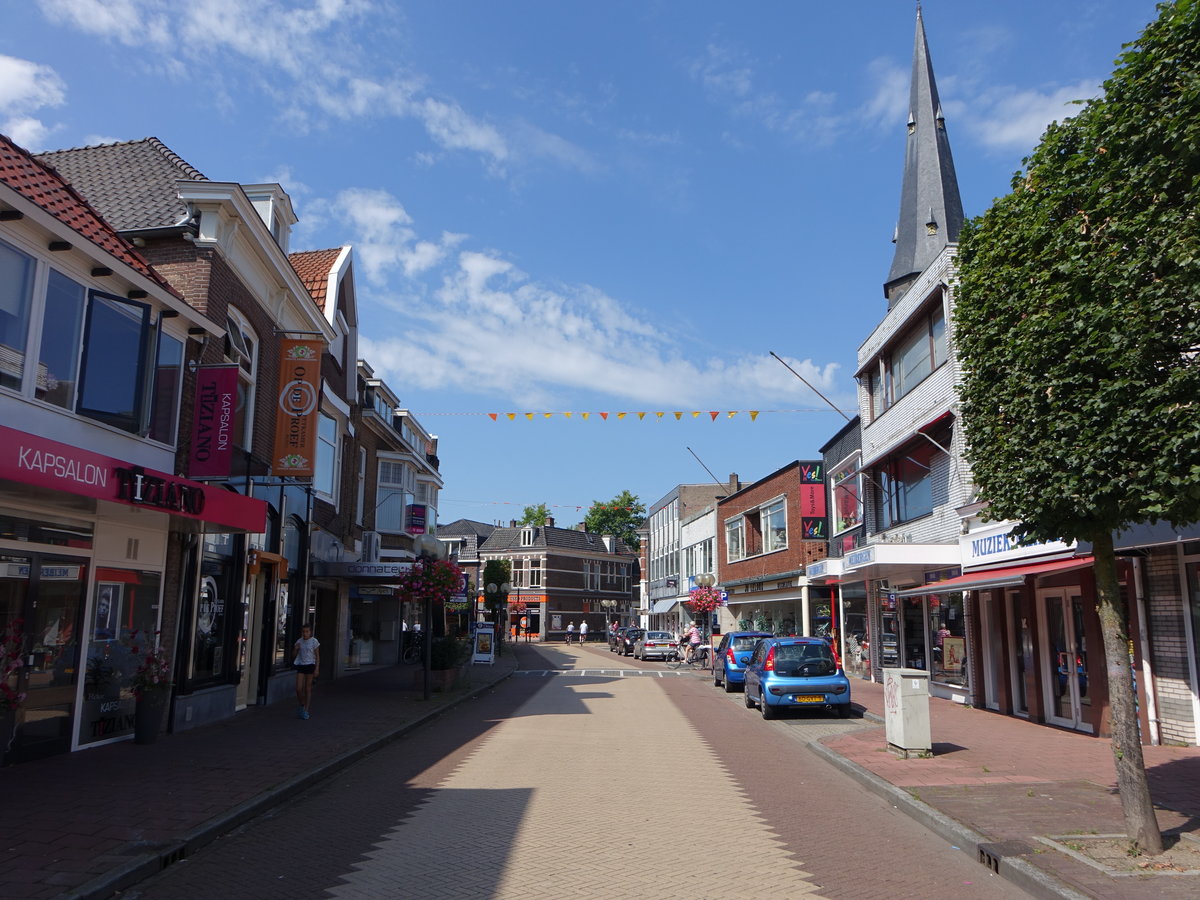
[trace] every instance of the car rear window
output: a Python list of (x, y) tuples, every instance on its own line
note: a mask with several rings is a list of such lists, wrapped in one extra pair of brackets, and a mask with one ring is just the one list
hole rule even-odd
[(736, 637), (732, 639), (732, 646), (735, 651), (752, 650), (762, 638), (760, 637), (744, 636), (746, 637)]
[(645, 636), (646, 640), (659, 641), (670, 641), (672, 638), (672, 634), (665, 632), (649, 632)]
[(782, 674), (796, 674), (803, 666), (811, 666), (812, 670), (807, 674), (829, 674), (837, 668), (829, 646), (823, 643), (817, 644), (782, 644), (777, 646), (775, 652), (775, 669)]

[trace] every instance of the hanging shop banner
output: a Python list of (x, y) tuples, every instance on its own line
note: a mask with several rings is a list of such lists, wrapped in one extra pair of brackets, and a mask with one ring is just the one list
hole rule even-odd
[(320, 394), (320, 360), (324, 347), (323, 342), (316, 340), (283, 339), (280, 343), (280, 366), (277, 415), (273, 459), (273, 474), (281, 476), (313, 477), (317, 442), (317, 418)]
[(235, 413), (237, 404), (238, 366), (201, 367), (197, 372), (192, 435), (189, 458), (189, 476), (193, 478), (224, 478), (230, 476), (233, 454)]
[(426, 505), (422, 504), (411, 504), (406, 509), (406, 529), (409, 534), (417, 535), (426, 533), (427, 511)]

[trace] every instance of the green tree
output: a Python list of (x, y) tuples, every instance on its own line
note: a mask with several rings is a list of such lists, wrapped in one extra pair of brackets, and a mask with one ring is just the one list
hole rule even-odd
[[(484, 567), (478, 591), (485, 597), (485, 605), (490, 619), (497, 624), (497, 630), (501, 632), (505, 629), (507, 624), (500, 621), (500, 613), (503, 608), (506, 597), (499, 589), (502, 585), (511, 582), (511, 563), (507, 560), (489, 560)], [(489, 584), (495, 584), (498, 589), (495, 593), (487, 590)]]
[(535, 506), (525, 506), (522, 517), (518, 522), (518, 526), (542, 526), (550, 515), (548, 507), (546, 503), (542, 503)]
[(963, 419), (974, 477), (990, 518), (1018, 520), (1017, 534), (1030, 541), (1075, 539), (1091, 543), (1112, 713), (1112, 744), (1127, 833), (1143, 852), (1160, 854), (1162, 843), (1146, 780), (1129, 658), (1127, 612), (1117, 582), (1113, 534), (1134, 523), (1162, 521), (1183, 524), (1200, 520), (1200, 438), (1195, 405), (1200, 389), (1200, 137), (1200, 3), (1194, 0), (1160, 3), (1157, 18), (1122, 54), (1101, 98), (1087, 103), (1075, 118), (1051, 126), (1013, 181), (1011, 192), (963, 230), (955, 318)]
[(646, 508), (637, 496), (624, 489), (620, 494), (608, 501), (594, 501), (584, 520), (586, 531), (594, 533), (615, 535), (636, 551), (641, 546), (635, 531), (644, 523)]

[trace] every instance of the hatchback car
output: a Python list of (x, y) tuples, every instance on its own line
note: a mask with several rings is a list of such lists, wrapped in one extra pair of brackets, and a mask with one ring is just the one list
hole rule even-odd
[(667, 659), (676, 652), (676, 642), (673, 635), (669, 632), (661, 631), (645, 631), (640, 633), (635, 643), (633, 654), (635, 659), (648, 659), (652, 657)]
[(751, 632), (730, 632), (723, 635), (715, 651), (714, 674), (714, 686), (723, 687), (726, 692), (733, 692), (739, 686), (744, 684), (744, 669), (758, 641), (773, 636), (769, 633), (753, 631)]
[(772, 719), (783, 709), (822, 708), (835, 711), (842, 717), (849, 717), (851, 696), (850, 683), (827, 642), (821, 638), (790, 637), (762, 639), (758, 642), (745, 669), (745, 704), (748, 709), (758, 705), (764, 719)]
[(644, 630), (634, 627), (629, 627), (623, 632), (619, 638), (615, 649), (618, 654), (627, 656), (633, 653), (636, 642)]
[(609, 633), (608, 642), (610, 652), (617, 651), (621, 644), (624, 633), (628, 630), (628, 626), (620, 626), (613, 630)]

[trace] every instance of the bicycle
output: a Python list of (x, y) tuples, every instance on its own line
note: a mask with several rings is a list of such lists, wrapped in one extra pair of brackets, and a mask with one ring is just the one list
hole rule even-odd
[(418, 636), (417, 638), (409, 641), (402, 654), (402, 662), (405, 664), (414, 664), (422, 662), (424, 658), (424, 641)]
[(692, 651), (690, 647), (681, 653), (678, 649), (667, 658), (666, 664), (669, 668), (676, 669), (686, 665), (692, 668), (699, 668), (706, 669), (710, 668), (711, 647), (705, 644), (700, 644)]

